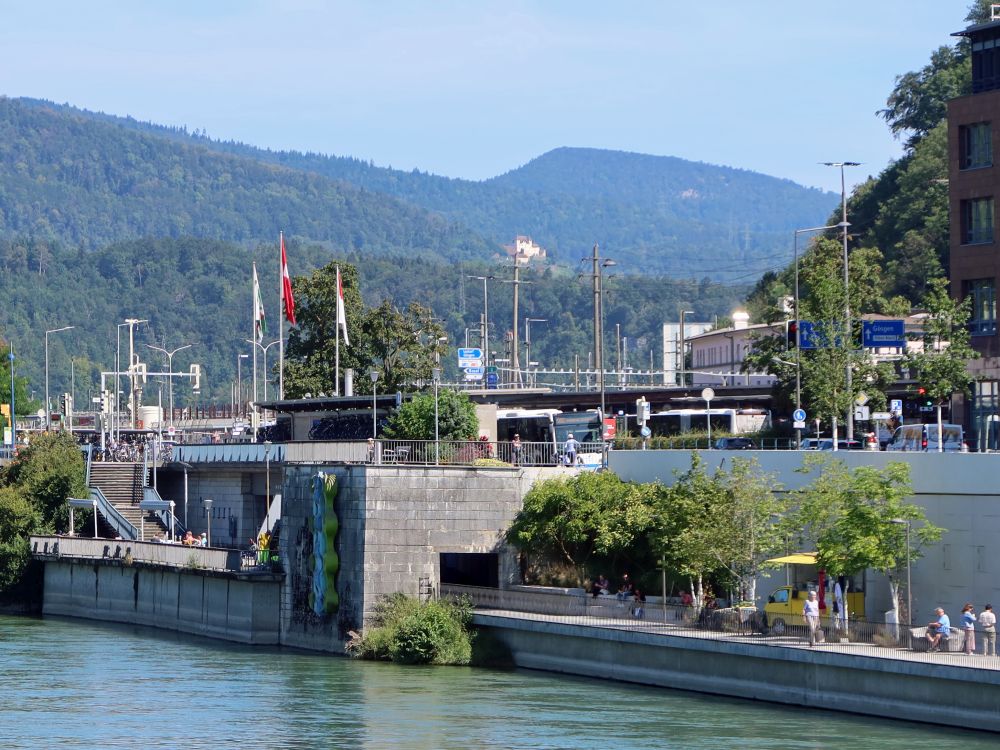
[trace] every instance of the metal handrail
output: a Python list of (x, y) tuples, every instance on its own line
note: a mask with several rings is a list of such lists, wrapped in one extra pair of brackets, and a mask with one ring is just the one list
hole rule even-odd
[(90, 487), (90, 498), (97, 502), (98, 511), (104, 516), (105, 520), (122, 539), (137, 540), (139, 536), (138, 529), (126, 519), (106, 497), (99, 487)]

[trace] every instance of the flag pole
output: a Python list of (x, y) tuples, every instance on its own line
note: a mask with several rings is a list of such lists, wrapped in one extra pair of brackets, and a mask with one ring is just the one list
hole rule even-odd
[(257, 359), (259, 318), (258, 303), (258, 280), (255, 262), (253, 262), (252, 299), (252, 306), (253, 314), (251, 342), (252, 342), (253, 366), (253, 402), (254, 404), (252, 414), (254, 423), (253, 425), (254, 442), (258, 437), (259, 422), (260, 422), (258, 410), (258, 382)]
[(341, 325), (340, 314), (341, 307), (339, 302), (341, 285), (340, 270), (338, 265), (336, 272), (337, 282), (337, 293), (338, 297), (337, 310), (336, 333), (335, 356), (335, 396), (340, 397), (340, 388), (339, 345)]
[(283, 319), (284, 311), (284, 269), (281, 251), (283, 247), (283, 230), (279, 234), (279, 272), (278, 276), (279, 288), (279, 310), (277, 319), (279, 339), (279, 370), (278, 399), (282, 400), (284, 396), (283, 381), (284, 348), (283, 337), (284, 323)]

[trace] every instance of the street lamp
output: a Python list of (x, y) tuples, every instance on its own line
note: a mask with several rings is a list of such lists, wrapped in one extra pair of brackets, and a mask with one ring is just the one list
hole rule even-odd
[(525, 318), (525, 341), (526, 353), (525, 358), (527, 363), (527, 367), (530, 368), (531, 364), (531, 359), (530, 352), (531, 348), (530, 325), (533, 322), (548, 322), (547, 319), (530, 318)]
[(685, 310), (681, 310), (679, 321), (680, 326), (679, 335), (680, 340), (678, 349), (679, 369), (680, 376), (679, 383), (681, 387), (686, 387), (686, 375), (685, 371), (686, 365), (685, 357), (686, 353), (685, 318), (688, 315), (694, 315), (694, 311)]
[[(800, 345), (801, 340), (800, 327), (799, 305), (800, 299), (799, 274), (798, 235), (809, 232), (822, 231), (837, 228), (843, 228), (845, 232), (849, 224), (844, 221), (835, 225), (798, 229), (794, 231), (794, 290), (793, 319), (795, 323), (796, 336), (795, 340), (796, 356), (795, 366), (796, 370), (796, 410), (801, 409), (801, 384)], [(801, 430), (797, 428), (797, 448), (801, 450)], [(836, 440), (834, 440), (834, 449), (836, 449)]]
[(598, 345), (599, 373), (601, 417), (600, 435), (603, 445), (604, 427), (603, 422), (606, 410), (605, 397), (605, 368), (604, 345), (604, 312), (603, 269), (618, 265), (613, 259), (606, 259), (597, 264), (598, 314), (597, 318), (598, 324)]
[(184, 345), (171, 351), (165, 349), (154, 345), (146, 344), (147, 347), (164, 353), (168, 360), (168, 397), (170, 413), (170, 426), (174, 427), (174, 409), (172, 393), (172, 356), (179, 351), (189, 348), (194, 345)]
[(8, 355), (10, 367), (10, 411), (11, 433), (11, 459), (16, 455), (16, 422), (15, 399), (15, 371), (14, 366), (15, 358), (13, 340), (9, 341), (9, 350)]
[(266, 478), (265, 480), (266, 486), (265, 518), (267, 522), (268, 532), (270, 532), (269, 522), (270, 498), (270, 471), (269, 467), (270, 463), (270, 453), (272, 442), (266, 439), (263, 444), (265, 448)]
[(377, 405), (376, 401), (377, 387), (377, 381), (379, 377), (379, 372), (373, 368), (369, 374), (373, 387), (373, 439), (377, 438)]
[(907, 580), (907, 618), (908, 626), (912, 627), (913, 622), (912, 611), (911, 567), (910, 540), (911, 521), (908, 519), (892, 519), (891, 523), (898, 525), (905, 525), (906, 535), (906, 548)]
[(434, 387), (434, 400), (435, 410), (434, 414), (435, 434), (435, 465), (439, 465), (439, 416), (438, 391), (442, 372), (440, 368), (432, 368), (432, 376)]
[(272, 346), (279, 343), (279, 340), (275, 340), (266, 345), (262, 345), (252, 339), (245, 339), (246, 343), (250, 343), (260, 349), (263, 354), (263, 369), (264, 373), (263, 392), (263, 400), (267, 402), (267, 383), (268, 379), (267, 374), (267, 350)]
[(490, 366), (490, 361), (489, 338), (488, 332), (489, 328), (488, 323), (488, 296), (487, 281), (496, 277), (489, 275), (467, 275), (467, 278), (479, 280), (483, 280), (484, 298), (483, 325), (483, 334), (482, 339), (485, 361), (485, 365)]
[(243, 358), (249, 358), (248, 354), (242, 353), (237, 356), (237, 369), (238, 373), (237, 384), (237, 397), (236, 402), (237, 411), (242, 417), (243, 413), (242, 407), (243, 399), (241, 369), (241, 363)]
[(70, 330), (75, 326), (65, 326), (55, 329), (45, 330), (45, 407), (46, 411), (45, 416), (45, 420), (46, 432), (51, 428), (51, 412), (49, 394), (49, 357), (48, 348), (49, 334)]
[[(848, 235), (846, 188), (844, 168), (850, 166), (860, 166), (859, 162), (843, 161), (841, 162), (823, 162), (825, 166), (837, 167), (840, 169), (842, 188), (842, 219), (841, 224), (843, 228), (843, 264), (845, 303), (845, 319), (846, 327), (844, 335), (846, 348), (850, 351), (851, 341), (851, 319), (849, 295)], [(854, 406), (852, 388), (852, 370), (850, 358), (848, 356), (846, 367), (846, 386), (848, 393), (852, 395), (848, 409), (846, 427), (847, 432), (846, 437), (849, 441), (853, 439), (854, 427)], [(834, 446), (836, 446), (836, 440), (834, 435)]]
[(211, 548), (211, 512), (213, 500), (209, 498), (204, 498), (203, 503), (206, 515), (206, 520), (207, 546)]

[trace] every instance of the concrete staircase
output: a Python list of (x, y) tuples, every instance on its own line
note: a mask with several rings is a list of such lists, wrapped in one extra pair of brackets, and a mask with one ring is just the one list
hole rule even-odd
[(153, 511), (144, 512), (138, 507), (143, 497), (143, 490), (145, 483), (143, 463), (107, 462), (95, 462), (91, 464), (90, 481), (91, 486), (99, 488), (105, 496), (126, 519), (134, 525), (139, 534), (145, 533), (143, 541), (154, 539), (157, 535), (167, 533), (167, 528)]

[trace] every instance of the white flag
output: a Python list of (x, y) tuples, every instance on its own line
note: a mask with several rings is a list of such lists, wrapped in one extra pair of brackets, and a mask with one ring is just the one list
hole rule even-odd
[(253, 294), (254, 316), (254, 338), (259, 343), (263, 340), (266, 330), (265, 312), (262, 300), (257, 272), (255, 262), (253, 265)]
[(342, 330), (345, 345), (349, 345), (349, 341), (346, 317), (346, 312), (340, 271), (338, 265), (337, 270), (337, 321), (338, 329)]

